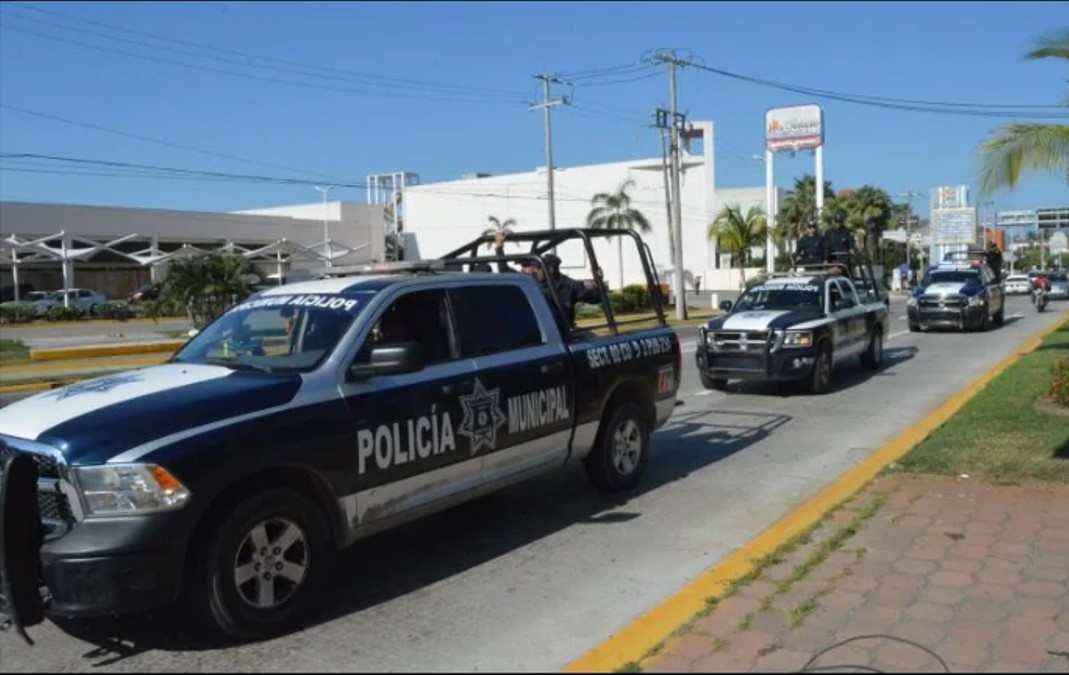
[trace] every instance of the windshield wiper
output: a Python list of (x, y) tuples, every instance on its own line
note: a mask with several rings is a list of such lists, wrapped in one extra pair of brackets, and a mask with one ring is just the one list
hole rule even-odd
[(206, 357), (193, 361), (182, 361), (188, 363), (197, 363), (213, 365), (218, 365), (230, 368), (237, 371), (247, 372), (252, 371), (269, 373), (273, 373), (273, 369), (267, 366), (260, 366), (241, 361), (228, 359), (220, 357)]

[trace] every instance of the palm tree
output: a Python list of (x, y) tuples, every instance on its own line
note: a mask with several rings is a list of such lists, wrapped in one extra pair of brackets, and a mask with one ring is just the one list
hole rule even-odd
[(751, 249), (766, 242), (767, 220), (763, 207), (751, 205), (744, 215), (739, 204), (725, 206), (708, 229), (708, 238), (716, 241), (718, 247), (730, 251), (740, 270), (744, 287), (745, 285), (745, 267), (747, 255)]
[[(494, 216), (489, 216), (488, 220), (492, 226), (484, 230), (483, 236), (493, 236), (499, 233), (507, 235), (512, 234), (516, 223), (515, 219), (509, 218), (503, 222)], [(493, 244), (489, 243), (487, 248), (492, 248)]]
[(197, 328), (201, 328), (222, 314), (233, 304), (250, 294), (261, 277), (251, 262), (245, 257), (229, 253), (213, 252), (202, 256), (176, 261), (171, 264), (152, 311), (158, 315), (163, 308), (177, 304), (186, 307), (187, 314)]
[[(644, 234), (651, 231), (652, 227), (642, 212), (631, 207), (631, 199), (626, 191), (635, 185), (634, 181), (630, 179), (620, 185), (615, 193), (598, 193), (591, 200), (592, 209), (587, 216), (587, 227), (598, 229), (637, 230)], [(624, 277), (622, 245), (624, 237), (620, 237), (618, 241), (619, 271), (620, 289), (624, 287)]]
[(893, 201), (886, 191), (876, 187), (865, 185), (844, 196), (837, 198), (835, 206), (832, 210), (843, 215), (846, 227), (853, 231), (858, 242), (858, 248), (873, 253), (880, 238), (893, 218)]
[[(981, 162), (981, 195), (986, 196), (1001, 188), (1015, 188), (1025, 170), (1045, 170), (1051, 173), (1062, 173), (1069, 184), (1069, 126), (1063, 125), (1028, 123), (1014, 123), (1003, 126), (994, 138), (984, 143), (980, 148)], [(1037, 48), (1026, 55), (1030, 59), (1051, 58), (1064, 59), (1069, 66), (1069, 29), (1040, 38)], [(1062, 103), (1069, 107), (1069, 97)]]
[[(815, 222), (817, 209), (816, 207), (815, 176), (807, 175), (795, 181), (794, 189), (786, 195), (777, 215), (774, 236), (784, 242), (794, 242), (799, 238), (809, 224)], [(832, 190), (830, 181), (825, 181), (824, 190), (825, 213), (834, 206), (835, 196)]]

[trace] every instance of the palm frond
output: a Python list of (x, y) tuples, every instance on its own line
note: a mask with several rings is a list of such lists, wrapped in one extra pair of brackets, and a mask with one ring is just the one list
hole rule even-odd
[(1054, 173), (1062, 173), (1069, 183), (1069, 126), (1061, 125), (1026, 124), (1010, 124), (1002, 127), (998, 135), (981, 146), (981, 195), (988, 195), (1001, 188), (1016, 186), (1024, 172), (1028, 170), (1044, 170)]
[(1069, 59), (1069, 29), (1063, 29), (1063, 30), (1051, 32), (1041, 37), (1037, 40), (1038, 47), (1025, 56), (1029, 59), (1054, 58)]

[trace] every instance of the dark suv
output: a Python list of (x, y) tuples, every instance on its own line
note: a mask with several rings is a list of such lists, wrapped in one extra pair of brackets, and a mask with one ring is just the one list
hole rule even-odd
[(954, 328), (958, 330), (985, 330), (993, 324), (1000, 325), (1004, 322), (1005, 294), (1002, 285), (990, 267), (980, 261), (944, 263), (929, 270), (908, 302), (908, 318), (910, 331), (919, 331), (934, 327)]

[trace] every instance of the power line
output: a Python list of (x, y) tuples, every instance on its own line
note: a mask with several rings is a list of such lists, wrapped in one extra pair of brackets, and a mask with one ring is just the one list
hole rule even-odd
[(205, 44), (182, 39), (138, 31), (57, 11), (9, 1), (5, 3), (4, 8), (13, 7), (48, 15), (79, 24), (91, 25), (130, 35), (145, 37), (162, 42), (184, 45), (200, 49), (278, 64), (298, 67), (323, 72), (331, 72), (355, 78), (362, 78), (366, 80), (380, 80), (389, 85), (407, 84), (425, 88), (451, 89), (457, 93), (472, 92), (510, 96), (522, 96), (517, 91), (469, 86), (402, 78), (391, 75), (383, 75), (304, 63), (293, 60), (255, 54), (234, 49)]
[(424, 95), (408, 92), (394, 92), (365, 90), (326, 84), (305, 82), (240, 72), (196, 64), (192, 64), (83, 42), (8, 25), (0, 24), (0, 28), (31, 35), (44, 39), (97, 51), (125, 56), (146, 61), (170, 65), (190, 70), (206, 72), (277, 84), (366, 96), (376, 96), (388, 98), (402, 98), (460, 103), (493, 103), (509, 105), (526, 105), (525, 101), (508, 101), (500, 99), (471, 98), (447, 97), (430, 92)]
[(732, 72), (692, 62), (689, 65), (703, 71), (746, 82), (798, 93), (845, 102), (884, 108), (920, 112), (987, 117), (1029, 117), (1045, 119), (1062, 119), (1069, 118), (1069, 112), (1031, 112), (1031, 110), (1052, 109), (1064, 110), (1064, 106), (1052, 105), (1007, 105), (937, 101), (927, 101), (845, 93), (778, 82)]
[(119, 136), (169, 147), (240, 162), (312, 175), (334, 180), (336, 176), (248, 158), (240, 156), (172, 142), (161, 139), (125, 132), (103, 126), (70, 119), (38, 111), (31, 110), (14, 106), (0, 102), (0, 108), (14, 111), (26, 115)]

